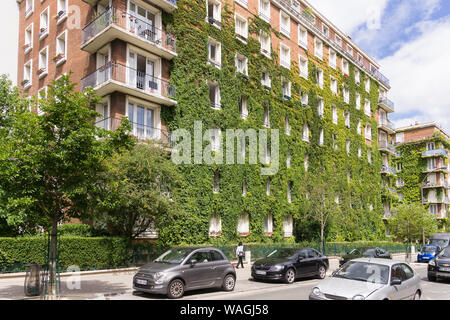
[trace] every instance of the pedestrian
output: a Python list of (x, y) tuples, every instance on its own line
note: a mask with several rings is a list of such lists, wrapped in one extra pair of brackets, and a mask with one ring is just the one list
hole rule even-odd
[(239, 242), (238, 246), (236, 250), (236, 256), (237, 256), (239, 260), (238, 259), (237, 267), (235, 268), (239, 269), (239, 265), (241, 265), (243, 269), (244, 268), (243, 261), (244, 255), (245, 257), (244, 247), (242, 243), (243, 242)]

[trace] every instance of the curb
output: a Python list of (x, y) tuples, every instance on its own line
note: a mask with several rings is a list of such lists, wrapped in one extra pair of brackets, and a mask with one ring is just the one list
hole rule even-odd
[(106, 293), (102, 293), (94, 295), (91, 299), (90, 297), (89, 300), (110, 300), (110, 297), (133, 293), (134, 290), (130, 289), (130, 290), (121, 291), (117, 292)]
[[(113, 269), (98, 270), (88, 271), (82, 271), (78, 273), (77, 274), (77, 275), (84, 276), (100, 274), (117, 273), (121, 273), (134, 272), (138, 270), (140, 268), (136, 267), (131, 267), (133, 268)], [(0, 279), (1, 279), (24, 278), (26, 275), (25, 271), (20, 273), (0, 274)], [(67, 273), (62, 273), (61, 272), (60, 277), (70, 277), (74, 275), (74, 272), (65, 272)]]

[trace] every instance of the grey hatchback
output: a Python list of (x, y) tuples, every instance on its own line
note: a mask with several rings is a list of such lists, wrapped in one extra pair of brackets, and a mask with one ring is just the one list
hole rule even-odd
[(185, 291), (209, 288), (221, 287), (224, 291), (230, 291), (234, 290), (236, 279), (236, 273), (233, 266), (221, 251), (215, 248), (173, 248), (164, 253), (152, 262), (140, 268), (135, 275), (133, 279), (133, 290), (158, 294), (164, 294), (173, 299), (177, 299), (183, 296)]

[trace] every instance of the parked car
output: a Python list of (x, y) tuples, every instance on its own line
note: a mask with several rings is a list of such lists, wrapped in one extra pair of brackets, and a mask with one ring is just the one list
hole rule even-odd
[(309, 298), (311, 300), (397, 300), (410, 299), (419, 300), (422, 294), (421, 281), (419, 276), (408, 263), (384, 259), (372, 258), (360, 258), (348, 262), (341, 268), (333, 273), (331, 277), (320, 282), (312, 289)]
[(315, 249), (307, 248), (301, 250), (294, 248), (284, 248), (280, 249), (277, 249), (270, 253), (266, 258), (258, 260), (252, 265), (251, 274), (254, 279), (261, 280), (280, 280), (291, 285), (297, 278), (315, 276), (316, 276), (323, 280), (329, 267), (329, 261), (327, 257), (323, 255)]
[(440, 249), (441, 248), (437, 245), (424, 245), (421, 250), (418, 254), (417, 257), (417, 261), (420, 262), (427, 262), (434, 259), (437, 254), (439, 253)]
[(213, 248), (175, 248), (167, 251), (152, 262), (140, 268), (135, 275), (133, 279), (133, 289), (137, 291), (166, 295), (172, 299), (182, 298), (185, 291), (208, 288), (219, 287), (226, 291), (230, 291), (234, 290), (236, 279), (236, 273), (233, 266), (226, 257), (220, 250)]
[(428, 281), (435, 281), (441, 278), (450, 278), (450, 247), (446, 247), (439, 253), (437, 255), (433, 260), (429, 261), (428, 266)]
[(375, 247), (377, 248), (372, 248), (360, 247), (352, 250), (341, 258), (339, 262), (339, 266), (341, 267), (342, 266), (347, 262), (351, 260), (363, 257), (370, 258), (375, 258), (392, 259), (392, 255), (387, 251), (381, 248)]
[(450, 246), (450, 233), (439, 233), (432, 235), (430, 238), (430, 244), (435, 245), (437, 245), (443, 248)]

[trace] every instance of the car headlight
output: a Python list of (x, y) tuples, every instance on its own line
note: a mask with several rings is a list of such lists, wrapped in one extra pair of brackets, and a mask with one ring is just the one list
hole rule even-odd
[(314, 287), (312, 290), (312, 294), (315, 296), (321, 296), (322, 294), (321, 290), (317, 287)]
[(356, 295), (351, 299), (354, 300), (365, 300), (365, 297), (361, 295)]
[(436, 266), (436, 264), (435, 260), (430, 260), (429, 263), (430, 266)]
[(159, 272), (154, 275), (154, 279), (156, 284), (162, 284), (165, 276), (166, 274), (162, 272)]
[(284, 266), (278, 265), (274, 265), (276, 266), (272, 266), (270, 269), (270, 271), (280, 271), (284, 269)]

